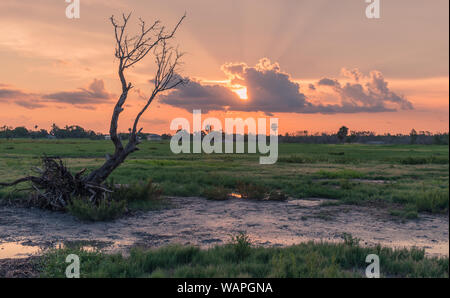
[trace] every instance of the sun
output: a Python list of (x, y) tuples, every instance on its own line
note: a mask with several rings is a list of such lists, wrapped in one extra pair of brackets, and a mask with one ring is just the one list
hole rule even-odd
[(245, 100), (249, 99), (248, 98), (247, 91), (247, 87), (243, 86), (239, 86), (235, 88), (233, 88), (233, 92), (234, 92), (238, 95), (240, 99)]

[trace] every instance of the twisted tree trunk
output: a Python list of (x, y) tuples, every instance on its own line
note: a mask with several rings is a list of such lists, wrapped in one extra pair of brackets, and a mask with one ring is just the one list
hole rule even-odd
[[(114, 30), (116, 44), (115, 55), (119, 62), (118, 73), (122, 88), (122, 92), (114, 108), (110, 125), (110, 137), (116, 149), (112, 155), (107, 154), (106, 160), (102, 166), (83, 177), (84, 170), (73, 175), (67, 169), (59, 158), (43, 157), (43, 170), (39, 170), (40, 176), (28, 176), (9, 183), (0, 183), (0, 186), (13, 186), (23, 182), (30, 182), (37, 195), (53, 209), (64, 209), (73, 196), (89, 196), (91, 202), (96, 203), (110, 191), (103, 184), (112, 172), (123, 163), (130, 154), (138, 150), (137, 146), (140, 142), (138, 136), (142, 129), (138, 129), (139, 120), (157, 95), (161, 92), (172, 89), (186, 81), (176, 73), (182, 54), (168, 45), (168, 41), (173, 38), (178, 28), (184, 19), (185, 14), (171, 31), (167, 32), (164, 26), (160, 26), (160, 22), (156, 21), (150, 26), (140, 19), (140, 33), (131, 37), (125, 33), (130, 15), (122, 15), (122, 21), (119, 25), (113, 16), (111, 20)], [(117, 132), (120, 113), (124, 110), (124, 106), (129, 92), (133, 87), (131, 83), (127, 82), (125, 75), (125, 70), (137, 63), (147, 56), (153, 50), (157, 69), (152, 81), (154, 85), (153, 90), (146, 103), (135, 118), (126, 146), (124, 147)]]

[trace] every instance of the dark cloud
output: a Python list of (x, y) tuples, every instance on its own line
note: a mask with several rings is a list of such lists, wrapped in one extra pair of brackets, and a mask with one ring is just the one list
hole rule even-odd
[(329, 78), (324, 78), (320, 80), (317, 84), (321, 86), (338, 86), (340, 85), (338, 81), (337, 80), (327, 79)]
[(161, 95), (160, 102), (173, 106), (180, 107), (192, 112), (192, 110), (201, 108), (205, 113), (213, 110), (219, 111), (224, 110), (231, 106), (238, 106), (241, 101), (237, 95), (229, 89), (223, 86), (217, 85), (202, 85), (201, 83), (191, 79), (188, 84), (177, 86), (174, 91), (167, 95)]
[(377, 71), (372, 71), (367, 78), (355, 69), (350, 71), (345, 69), (341, 73), (354, 81), (343, 84), (339, 83), (337, 80), (325, 78), (321, 80), (316, 84), (319, 86), (331, 86), (341, 99), (342, 109), (346, 110), (350, 108), (359, 108), (365, 110), (376, 112), (391, 111), (395, 111), (395, 108), (386, 106), (386, 104), (393, 104), (404, 110), (413, 109), (413, 105), (404, 96), (398, 95), (388, 88), (388, 84), (381, 73)]
[(108, 93), (105, 89), (103, 80), (94, 79), (87, 89), (83, 88), (79, 88), (79, 90), (75, 91), (71, 91), (52, 93), (43, 95), (42, 98), (48, 101), (78, 105), (90, 104), (94, 104), (109, 103), (113, 96), (112, 94)]
[(202, 85), (201, 83), (194, 81), (183, 86), (179, 86), (175, 91), (167, 95), (161, 97), (161, 102), (167, 104), (183, 108), (189, 111), (201, 108), (202, 111), (221, 110), (255, 112), (262, 111), (269, 115), (276, 112), (286, 112), (299, 111), (312, 105), (306, 101), (305, 95), (299, 91), (300, 85), (292, 80), (289, 75), (280, 71), (280, 66), (276, 63), (272, 63), (267, 59), (261, 59), (255, 67), (250, 67), (243, 63), (230, 64), (226, 64), (221, 68), (230, 78), (232, 84), (246, 86), (248, 97), (247, 101), (240, 99), (237, 95), (228, 88), (220, 85)]
[(222, 70), (229, 78), (231, 86), (245, 86), (247, 90), (248, 100), (243, 100), (227, 87), (222, 85), (206, 85), (194, 80), (185, 85), (180, 85), (171, 93), (161, 96), (160, 102), (185, 109), (190, 112), (195, 109), (200, 109), (205, 112), (214, 110), (223, 111), (263, 112), (269, 115), (276, 113), (317, 113), (332, 114), (336, 113), (385, 112), (396, 111), (396, 107), (389, 106), (390, 103), (403, 109), (413, 109), (412, 104), (405, 98), (391, 91), (381, 73), (374, 71), (367, 78), (356, 69), (349, 71), (344, 69), (342, 73), (354, 82), (343, 84), (335, 79), (323, 78), (316, 84), (308, 84), (309, 90), (315, 90), (319, 87), (331, 88), (341, 100), (341, 104), (314, 104), (310, 102), (305, 94), (301, 92), (299, 83), (293, 81), (289, 74), (282, 72), (278, 63), (272, 63), (269, 59), (265, 58), (252, 68), (244, 63), (229, 63), (222, 66)]
[(43, 108), (47, 106), (43, 104), (36, 101), (26, 100), (16, 100), (15, 103), (16, 104), (25, 108), (30, 109), (32, 109)]
[(88, 109), (92, 110), (95, 109), (95, 104), (108, 103), (113, 96), (105, 90), (104, 81), (95, 79), (94, 80), (87, 89), (83, 88), (79, 88), (77, 91), (65, 92), (60, 92), (49, 94), (34, 94), (25, 92), (20, 90), (14, 89), (5, 84), (0, 84), (0, 102), (14, 103), (25, 108), (30, 109), (44, 108), (48, 102), (53, 102), (70, 104), (81, 109)]
[(8, 101), (19, 98), (26, 98), (30, 96), (30, 95), (22, 91), (13, 89), (5, 88), (2, 87), (2, 85), (0, 85), (1, 89), (0, 90), (0, 100), (7, 101)]
[(0, 84), (0, 102), (13, 103), (28, 109), (33, 109), (45, 107), (45, 105), (40, 103), (38, 99), (39, 95), (29, 93), (19, 90), (10, 88), (10, 86), (6, 84)]

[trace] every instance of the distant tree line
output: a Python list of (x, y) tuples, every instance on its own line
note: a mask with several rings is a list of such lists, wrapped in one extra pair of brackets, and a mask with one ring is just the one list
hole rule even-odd
[(41, 128), (40, 130), (38, 126), (34, 126), (34, 130), (21, 126), (14, 128), (8, 126), (4, 126), (0, 128), (0, 138), (12, 139), (13, 138), (31, 138), (35, 139), (42, 138), (55, 138), (59, 139), (72, 138), (79, 138), (100, 139), (104, 138), (103, 134), (97, 133), (91, 130), (86, 130), (80, 126), (76, 125), (68, 126), (67, 125), (63, 128), (58, 127), (54, 123), (49, 131)]
[[(96, 140), (105, 139), (107, 135), (90, 130), (87, 130), (80, 126), (76, 125), (66, 126), (62, 128), (59, 127), (55, 124), (53, 124), (50, 130), (40, 129), (37, 125), (32, 129), (28, 129), (23, 126), (16, 127), (4, 126), (0, 127), (0, 139), (28, 138), (37, 139), (47, 138), (52, 139), (54, 138), (59, 139), (67, 139), (72, 138), (89, 139)], [(130, 132), (127, 133), (118, 133), (119, 137), (123, 140), (129, 139)], [(139, 138), (146, 138), (148, 134), (141, 132), (137, 134)], [(163, 134), (161, 139), (170, 139), (171, 135)]]
[[(388, 133), (380, 135), (370, 131), (353, 131), (343, 125), (336, 133), (310, 133), (306, 130), (279, 135), (279, 142), (288, 143), (332, 144), (353, 143), (376, 144), (420, 144), (429, 145), (433, 144), (440, 145), (449, 145), (449, 133), (433, 133), (426, 131), (420, 131), (418, 132), (413, 128), (409, 134), (392, 134)], [(59, 139), (72, 138), (86, 138), (96, 140), (105, 139), (105, 134), (95, 132), (91, 130), (87, 130), (78, 125), (66, 126), (61, 128), (53, 124), (50, 130), (40, 129), (36, 125), (33, 131), (22, 126), (14, 128), (7, 126), (0, 127), (0, 138), (6, 139), (19, 138), (31, 138), (35, 139), (44, 138), (55, 138)], [(121, 139), (125, 140), (129, 138), (129, 133), (118, 133)], [(162, 134), (160, 139), (167, 140), (171, 139), (172, 134)], [(142, 132), (138, 134), (139, 138), (145, 139), (148, 134)], [(210, 133), (210, 131), (201, 131), (201, 138)], [(243, 140), (248, 141), (248, 136), (246, 133)], [(236, 141), (237, 137), (235, 133), (232, 140)], [(223, 133), (223, 139), (225, 139), (225, 133)], [(192, 139), (194, 134), (190, 134)]]
[(311, 134), (306, 131), (299, 131), (295, 133), (287, 133), (279, 138), (279, 142), (292, 143), (330, 144), (347, 143), (380, 144), (418, 144), (429, 145), (433, 144), (438, 145), (449, 145), (449, 133), (433, 133), (426, 131), (420, 131), (418, 132), (414, 129), (411, 130), (410, 134), (392, 134), (388, 133), (384, 134), (379, 134), (369, 131), (350, 131), (348, 127), (343, 126), (335, 133), (317, 133)]
[[(374, 144), (401, 144), (448, 145), (449, 143), (449, 133), (433, 133), (425, 131), (416, 132), (415, 128), (408, 134), (392, 134), (388, 133), (380, 135), (370, 131), (350, 131), (348, 127), (343, 126), (335, 133), (317, 133), (311, 134), (306, 130), (293, 133), (287, 133), (283, 135), (279, 135), (278, 139), (280, 143), (295, 143), (318, 144), (338, 144), (351, 143)], [(185, 133), (190, 135), (191, 140), (193, 140), (195, 134), (201, 134), (200, 138), (203, 139), (203, 137), (213, 131), (203, 131), (193, 134), (185, 131)], [(243, 135), (245, 143), (249, 138), (248, 134)], [(225, 141), (226, 135), (223, 131), (222, 134), (222, 140)], [(233, 134), (233, 142), (238, 139), (236, 134)], [(167, 135), (166, 139), (170, 139), (171, 135)], [(268, 136), (266, 136), (268, 142)]]

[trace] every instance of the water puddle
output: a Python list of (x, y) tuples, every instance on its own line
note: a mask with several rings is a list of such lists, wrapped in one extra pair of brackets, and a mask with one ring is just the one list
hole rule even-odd
[(1, 243), (0, 246), (0, 259), (13, 258), (15, 259), (20, 258), (26, 258), (39, 253), (41, 251), (40, 247), (36, 246), (32, 246), (24, 245), (19, 242), (10, 242), (8, 243)]
[(49, 248), (81, 248), (88, 251), (100, 251), (106, 253), (126, 252), (136, 244), (148, 247), (160, 247), (168, 244), (195, 245), (207, 247), (228, 242), (231, 236), (240, 231), (245, 231), (254, 238), (256, 244), (270, 246), (289, 245), (311, 240), (318, 241), (340, 241), (342, 233), (350, 233), (356, 238), (362, 239), (360, 244), (370, 246), (379, 244), (392, 247), (409, 247), (416, 246), (425, 249), (428, 255), (448, 255), (448, 216), (420, 214), (419, 219), (403, 222), (390, 220), (388, 212), (377, 208), (357, 206), (340, 206), (339, 201), (322, 198), (289, 199), (285, 202), (264, 202), (236, 199), (220, 203), (193, 197), (187, 198), (173, 197), (174, 204), (184, 207), (147, 212), (110, 222), (84, 223), (64, 214), (44, 212), (39, 210), (20, 208), (0, 208), (0, 237), (9, 241), (0, 243), (0, 258), (22, 258), (35, 254), (40, 254)]
[(79, 249), (83, 250), (87, 252), (110, 251), (114, 251), (119, 247), (116, 243), (110, 242), (99, 241), (91, 240), (78, 240), (74, 241), (70, 241), (58, 242), (54, 244), (48, 245), (26, 245), (21, 242), (6, 242), (0, 244), (0, 259), (12, 259), (25, 258), (36, 255), (42, 255), (46, 250), (54, 248), (57, 249), (63, 249), (67, 248), (72, 249)]

